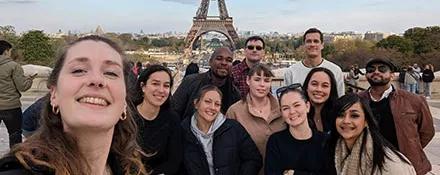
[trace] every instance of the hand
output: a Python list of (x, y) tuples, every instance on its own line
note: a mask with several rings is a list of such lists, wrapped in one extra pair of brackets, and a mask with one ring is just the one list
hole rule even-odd
[(294, 170), (285, 170), (283, 173), (283, 175), (294, 175)]

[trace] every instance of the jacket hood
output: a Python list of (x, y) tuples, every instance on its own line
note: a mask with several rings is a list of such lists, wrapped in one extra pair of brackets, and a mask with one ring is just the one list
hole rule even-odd
[(11, 58), (4, 55), (0, 55), (0, 65), (4, 64), (11, 61), (13, 60)]

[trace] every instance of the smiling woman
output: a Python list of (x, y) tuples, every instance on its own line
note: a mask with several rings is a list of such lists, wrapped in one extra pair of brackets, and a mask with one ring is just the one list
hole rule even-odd
[(46, 103), (42, 115), (41, 126), (34, 135), (25, 142), (12, 149), (10, 153), (0, 161), (0, 170), (20, 171), (24, 174), (132, 174), (147, 174), (140, 160), (141, 154), (135, 140), (136, 126), (132, 117), (132, 113), (127, 96), (128, 92), (127, 83), (130, 71), (128, 63), (119, 47), (113, 41), (97, 36), (88, 36), (79, 39), (68, 46), (56, 62), (54, 69), (49, 78), (50, 98)]

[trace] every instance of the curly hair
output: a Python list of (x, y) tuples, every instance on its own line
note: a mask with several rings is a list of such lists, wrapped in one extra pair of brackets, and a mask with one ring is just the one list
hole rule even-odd
[[(84, 155), (81, 154), (75, 137), (63, 131), (62, 119), (59, 115), (52, 112), (52, 107), (48, 99), (44, 105), (40, 120), (41, 124), (40, 128), (25, 142), (12, 149), (10, 154), (14, 155), (25, 168), (30, 170), (34, 166), (46, 168), (55, 172), (55, 174), (91, 174), (91, 168), (87, 162)], [(142, 152), (136, 141), (137, 128), (133, 118), (133, 105), (130, 101), (131, 96), (129, 91), (134, 88), (126, 87), (127, 116), (126, 120), (119, 120), (115, 126), (111, 146), (109, 151), (117, 157), (125, 174), (147, 174), (147, 173), (141, 161)], [(93, 41), (106, 43), (119, 53), (122, 58), (124, 79), (126, 86), (130, 86), (130, 73), (129, 62), (124, 56), (122, 49), (115, 43), (109, 39), (103, 37), (91, 35), (81, 38), (68, 45), (64, 50), (56, 62), (48, 81), (48, 86), (56, 86), (59, 78), (60, 72), (64, 64), (68, 50), (74, 45), (83, 41)]]

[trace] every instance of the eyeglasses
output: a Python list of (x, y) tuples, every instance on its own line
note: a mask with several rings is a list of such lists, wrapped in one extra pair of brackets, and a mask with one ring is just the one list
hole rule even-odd
[(390, 72), (390, 68), (388, 66), (384, 65), (380, 65), (378, 66), (370, 66), (366, 67), (366, 72), (368, 73), (372, 73), (376, 71), (377, 70), (379, 70), (379, 72), (384, 73), (388, 72), (389, 70)]
[(263, 49), (263, 47), (262, 46), (258, 46), (248, 45), (247, 48), (249, 50), (254, 50), (255, 49), (259, 51)]
[(300, 88), (302, 91), (302, 85), (299, 83), (295, 83), (290, 85), (282, 87), (281, 87), (276, 90), (276, 94), (278, 98), (279, 99), (282, 94), (283, 94), (288, 90), (292, 90)]

